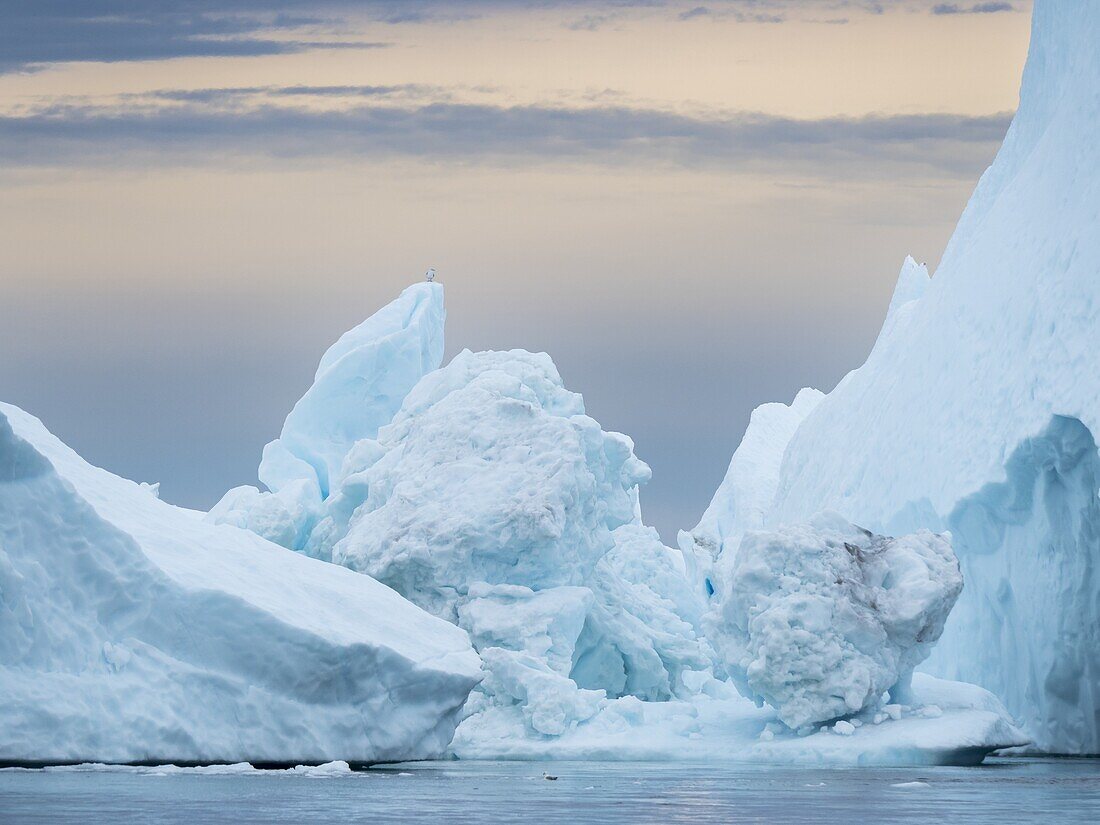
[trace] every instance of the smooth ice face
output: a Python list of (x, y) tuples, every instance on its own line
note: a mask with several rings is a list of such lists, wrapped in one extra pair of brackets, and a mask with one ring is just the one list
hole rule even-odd
[(886, 690), (895, 702), (904, 701), (913, 668), (927, 656), (963, 586), (958, 563), (947, 538), (925, 531), (895, 539), (877, 536), (849, 524), (835, 514), (822, 514), (808, 524), (784, 527), (774, 532), (749, 532), (737, 552), (722, 559), (724, 588), (706, 622), (708, 637), (744, 696), (774, 706), (782, 722), (795, 729), (855, 714), (877, 705)]
[(975, 682), (1001, 696), (1043, 749), (1067, 753), (1100, 753), (1100, 508), (1098, 502), (1100, 415), (1100, 231), (1100, 142), (1094, 138), (1100, 126), (1100, 5), (1092, 0), (1036, 0), (1033, 33), (1017, 114), (993, 165), (982, 177), (931, 281), (907, 261), (882, 334), (864, 365), (847, 376), (805, 419), (790, 440), (765, 525), (797, 523), (826, 508), (880, 533), (902, 534), (922, 528), (951, 531), (967, 585), (927, 666), (939, 675)]
[(0, 761), (377, 761), (427, 758), (441, 753), (451, 740), (464, 701), (481, 676), (479, 661), (462, 630), (427, 614), (370, 578), (296, 554), (235, 527), (210, 525), (197, 514), (160, 502), (152, 490), (88, 465), (24, 411), (0, 403)]
[(257, 475), (270, 492), (244, 486), (230, 490), (209, 514), (209, 520), (245, 528), (290, 549), (302, 550), (322, 510), (322, 502), (328, 497), (348, 453), (357, 441), (375, 437), (380, 427), (389, 423), (414, 385), (443, 361), (445, 312), (443, 285), (423, 282), (406, 288), (399, 297), (344, 335), (322, 357), (312, 385), (287, 416), (280, 437), (266, 445)]

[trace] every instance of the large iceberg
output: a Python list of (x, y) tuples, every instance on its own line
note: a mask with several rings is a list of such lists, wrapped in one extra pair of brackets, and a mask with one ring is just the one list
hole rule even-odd
[(365, 576), (291, 552), (236, 527), (208, 525), (199, 514), (162, 503), (151, 486), (134, 484), (84, 462), (31, 416), (12, 406), (0, 405), (0, 762), (137, 761), (232, 762), (375, 762), (433, 757), (447, 748), (469, 692), (481, 678), (480, 663), (463, 630), (423, 612), (390, 589)]
[[(806, 416), (785, 446), (778, 481), (762, 473), (759, 484), (776, 491), (763, 519), (768, 526), (799, 522), (826, 508), (879, 533), (900, 534), (923, 528), (951, 532), (967, 585), (927, 666), (934, 673), (982, 684), (1002, 698), (1044, 751), (1100, 753), (1100, 461), (1096, 441), (1100, 420), (1100, 154), (1100, 49), (1100, 4), (1086, 0), (1037, 0), (1018, 112), (993, 165), (981, 178), (932, 280), (908, 260), (880, 336), (865, 364), (850, 374)], [(727, 507), (725, 491), (711, 508)], [(698, 539), (684, 541), (694, 557)], [(714, 531), (703, 524), (703, 540)]]
[[(866, 720), (867, 730), (846, 738), (830, 729), (799, 737), (771, 709), (759, 710), (724, 679), (722, 663), (702, 634), (706, 601), (693, 576), (703, 569), (717, 580), (716, 560), (689, 564), (641, 521), (637, 489), (651, 475), (626, 436), (605, 431), (586, 413), (581, 397), (567, 389), (548, 355), (517, 351), (461, 353), (444, 367), (427, 372), (412, 386), (388, 421), (348, 445), (339, 462), (330, 462), (327, 488), (313, 504), (308, 528), (290, 544), (306, 554), (375, 577), (431, 613), (465, 628), (482, 661), (484, 679), (471, 696), (448, 752), (461, 758), (715, 758), (788, 761), (913, 763), (973, 761), (998, 746), (1024, 743), (995, 699), (982, 690), (946, 682), (906, 697), (891, 717), (870, 707), (876, 688), (896, 687), (911, 668), (911, 651), (928, 647), (906, 637), (901, 619), (877, 654), (890, 660), (864, 692), (868, 701), (844, 710), (853, 731)], [(762, 514), (778, 480), (781, 449), (820, 394), (806, 392), (793, 405), (758, 414), (746, 443), (759, 442), (755, 460), (731, 469), (729, 486), (742, 490), (736, 513), (713, 510), (711, 534), (725, 536), (746, 511)], [(268, 532), (291, 521), (270, 517), (273, 500), (285, 507), (288, 498), (252, 490), (230, 493), (208, 517)], [(771, 468), (772, 492), (753, 488), (750, 466)], [(947, 603), (923, 605), (932, 624), (942, 620)], [(890, 624), (885, 611), (876, 627)], [(300, 438), (317, 440), (306, 428)]]

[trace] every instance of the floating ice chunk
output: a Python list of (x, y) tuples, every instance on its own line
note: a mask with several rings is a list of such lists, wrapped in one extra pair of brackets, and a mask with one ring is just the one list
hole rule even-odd
[(480, 680), (480, 664), (463, 631), (427, 614), (372, 579), (286, 550), (243, 530), (208, 523), (157, 499), (138, 485), (87, 464), (24, 411), (0, 403), (0, 720), (0, 761), (321, 761), (340, 759), (368, 762), (437, 756), (449, 742), (470, 689)]
[(683, 674), (710, 668), (712, 652), (698, 636), (692, 620), (701, 614), (701, 600), (684, 575), (682, 556), (662, 544), (654, 529), (631, 523), (613, 531), (614, 546), (597, 564), (590, 583), (597, 598), (577, 643), (571, 675), (581, 687), (604, 689), (613, 697), (629, 695), (660, 702), (683, 692)]
[(606, 701), (606, 693), (601, 690), (579, 690), (575, 682), (551, 670), (542, 659), (498, 648), (487, 648), (480, 651), (488, 672), (483, 689), (499, 703), (502, 698), (510, 699), (522, 714), (531, 733), (553, 736), (562, 734), (576, 724), (592, 717)]
[(821, 514), (809, 524), (747, 534), (736, 554), (721, 559), (726, 587), (707, 619), (708, 637), (746, 697), (773, 705), (783, 721), (794, 729), (850, 715), (876, 704), (886, 690), (905, 691), (914, 666), (926, 657), (963, 585), (957, 561), (946, 538), (926, 531), (896, 539), (872, 535), (831, 514)]

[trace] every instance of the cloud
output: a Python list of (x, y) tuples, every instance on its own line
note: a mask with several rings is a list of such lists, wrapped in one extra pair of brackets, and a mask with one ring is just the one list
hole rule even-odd
[(1015, 11), (1014, 6), (1007, 2), (981, 2), (967, 6), (951, 3), (940, 3), (932, 7), (932, 15), (977, 14), (985, 14)]
[(706, 16), (709, 16), (711, 13), (710, 9), (704, 6), (697, 6), (684, 11), (678, 14), (678, 19), (684, 21)]
[(614, 15), (602, 14), (589, 14), (567, 23), (566, 28), (575, 31), (596, 31), (603, 27), (614, 19)]
[[(933, 172), (970, 175), (985, 164), (1007, 128), (1010, 115), (968, 116), (937, 114), (801, 120), (754, 113), (691, 116), (663, 110), (612, 106), (573, 108), (541, 106), (500, 106), (437, 101), (415, 105), (433, 92), (422, 87), (296, 87), (164, 91), (111, 106), (80, 103), (55, 104), (25, 113), (0, 116), (0, 165), (31, 167), (158, 162), (217, 165), (253, 158), (280, 160), (414, 157), (435, 160), (498, 164), (566, 161), (604, 164), (659, 163), (685, 167), (716, 166), (743, 169), (829, 170), (828, 174), (866, 176), (884, 174), (884, 166), (915, 165)], [(284, 104), (311, 95), (362, 98), (337, 111)]]
[[(183, 0), (171, 3), (141, 0), (0, 0), (0, 72), (35, 69), (50, 63), (83, 61), (96, 62), (142, 61), (181, 57), (254, 56), (297, 52), (313, 48), (370, 48), (384, 45), (376, 42), (354, 42), (312, 37), (286, 37), (286, 32), (304, 33), (333, 24), (310, 13), (294, 13), (304, 5), (285, 0)], [(276, 39), (268, 35), (277, 32), (283, 35)]]

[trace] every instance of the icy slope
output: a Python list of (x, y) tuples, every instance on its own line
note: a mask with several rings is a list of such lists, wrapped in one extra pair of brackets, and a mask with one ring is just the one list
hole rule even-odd
[(895, 534), (926, 528), (951, 531), (967, 584), (929, 665), (938, 673), (980, 684), (996, 693), (1027, 726), (1041, 748), (1070, 753), (1100, 753), (1100, 511), (1096, 436), (1100, 428), (1100, 145), (1100, 4), (1089, 0), (1037, 0), (1019, 110), (994, 163), (981, 179), (932, 280), (925, 285), (906, 264), (897, 301), (866, 364), (849, 375), (805, 418), (787, 447), (768, 524), (791, 523), (828, 508), (871, 530)]
[(198, 514), (161, 503), (150, 490), (87, 464), (32, 417), (13, 406), (0, 406), (0, 761), (325, 761), (335, 759), (366, 761), (424, 758), (440, 753), (449, 743), (463, 702), (480, 677), (479, 663), (463, 631), (428, 615), (372, 579), (292, 553), (237, 528), (206, 524)]

